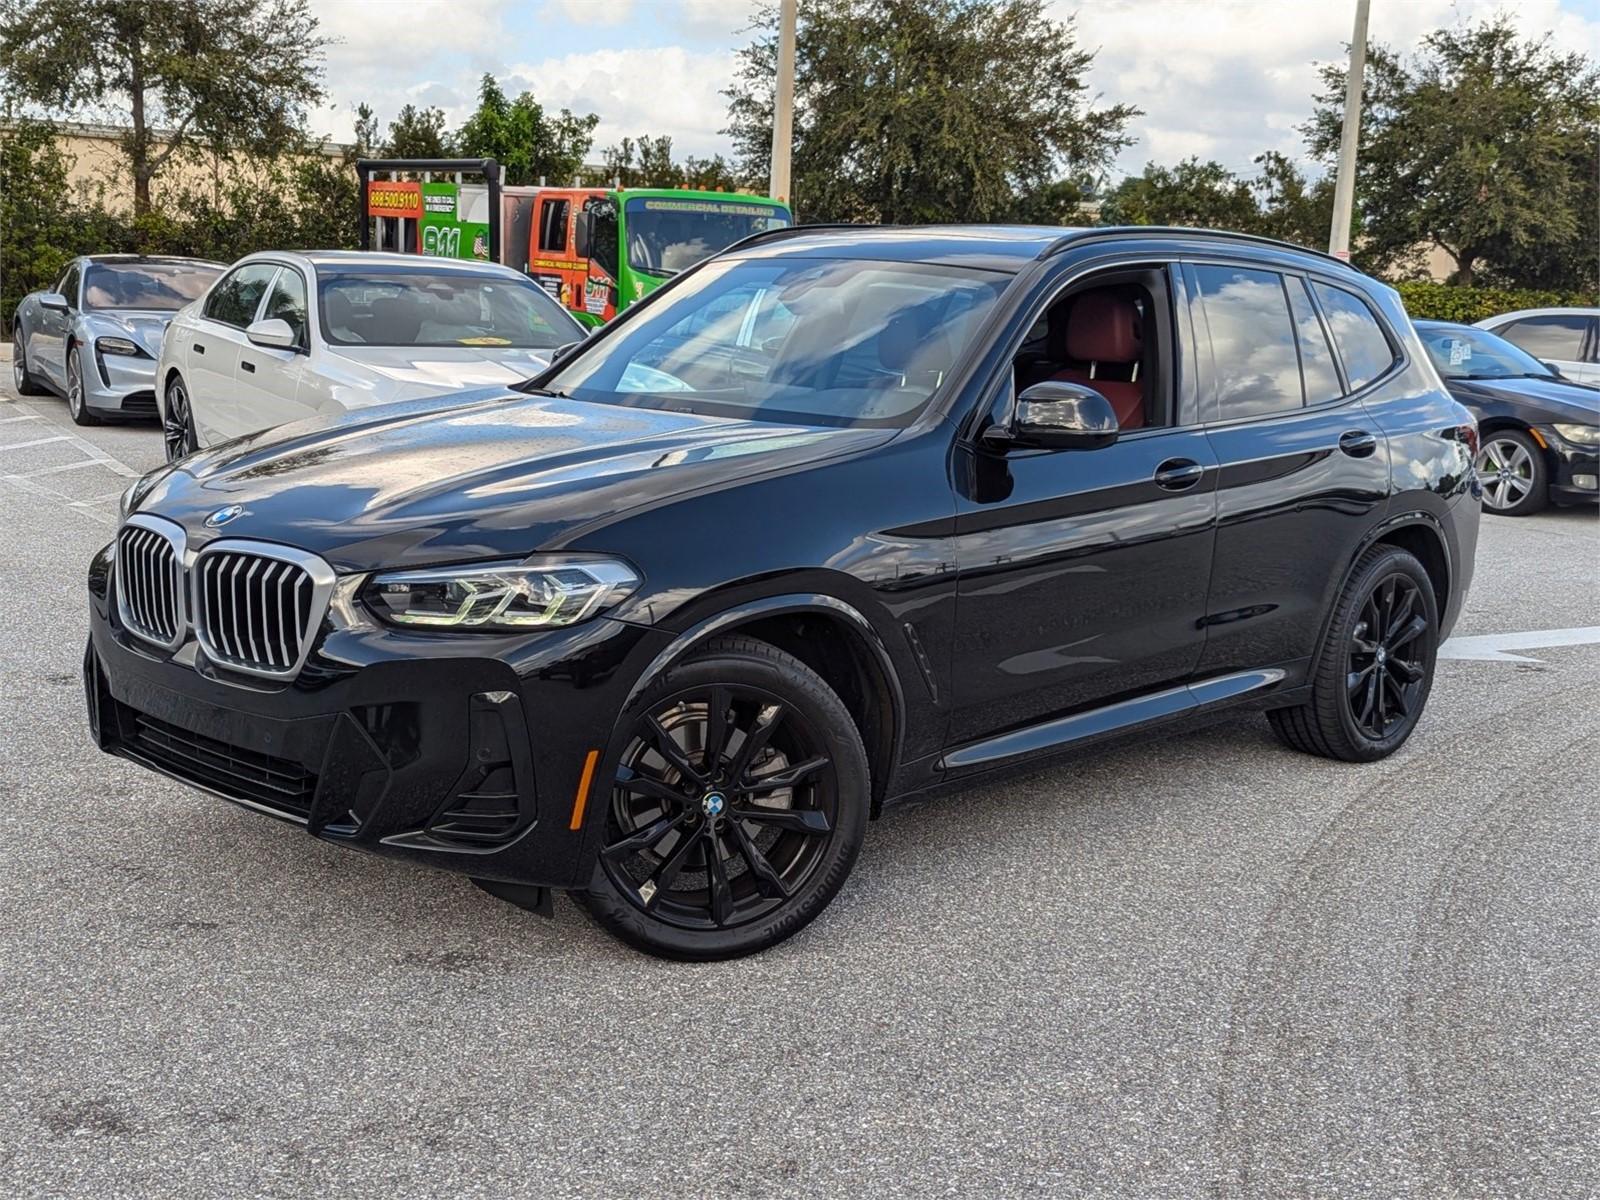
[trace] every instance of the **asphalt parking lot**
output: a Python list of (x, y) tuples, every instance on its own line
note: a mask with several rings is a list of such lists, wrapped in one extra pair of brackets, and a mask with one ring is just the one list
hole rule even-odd
[(1488, 635), (1600, 627), (1600, 520), (1591, 509), (1486, 521), (1455, 658), (1442, 662), (1427, 717), (1394, 759), (1355, 769), (1281, 749), (1257, 716), (1096, 751), (1021, 781), (891, 810), (872, 830), (854, 877), (825, 916), (777, 950), (744, 962), (692, 967), (647, 960), (601, 934), (563, 897), (549, 923), (492, 900), (461, 879), (349, 853), (97, 753), (87, 740), (81, 686), (84, 563), (111, 534), (118, 491), (162, 456), (155, 426), (76, 430), (55, 398), (0, 396), (0, 799), (0, 1072), (0, 1194), (8, 1196), (591, 1196), (1574, 1196), (1600, 1192), (1600, 704), (1600, 645), (1578, 639), (1497, 657)]

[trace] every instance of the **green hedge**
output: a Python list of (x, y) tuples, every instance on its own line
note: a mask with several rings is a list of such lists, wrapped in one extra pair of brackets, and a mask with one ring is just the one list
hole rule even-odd
[(1470, 324), (1506, 312), (1532, 308), (1567, 306), (1594, 306), (1596, 296), (1550, 291), (1485, 287), (1463, 287), (1424, 281), (1408, 281), (1395, 284), (1410, 316), (1415, 319), (1438, 319)]

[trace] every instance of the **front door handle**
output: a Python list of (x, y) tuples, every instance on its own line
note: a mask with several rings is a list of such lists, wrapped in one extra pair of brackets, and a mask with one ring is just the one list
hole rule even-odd
[(1184, 459), (1172, 459), (1160, 464), (1154, 476), (1154, 480), (1159, 487), (1171, 491), (1179, 491), (1186, 490), (1198, 483), (1205, 473), (1204, 466), (1192, 460)]
[(1341, 451), (1350, 456), (1359, 458), (1371, 456), (1377, 448), (1377, 438), (1372, 434), (1363, 430), (1352, 430), (1343, 434), (1339, 440), (1339, 447)]
[(241, 360), (241, 368), (245, 371), (251, 373), (255, 373), (256, 369), (256, 365), (252, 362), (248, 360)]

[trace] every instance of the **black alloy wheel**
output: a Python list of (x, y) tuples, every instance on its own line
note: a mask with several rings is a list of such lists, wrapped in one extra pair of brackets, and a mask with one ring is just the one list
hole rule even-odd
[(181, 378), (175, 378), (167, 387), (162, 421), (164, 442), (167, 461), (171, 462), (198, 449), (187, 392)]
[(1303, 752), (1353, 762), (1375, 761), (1397, 750), (1415, 729), (1431, 689), (1439, 636), (1439, 618), (1432, 580), (1416, 557), (1399, 547), (1381, 544), (1366, 551), (1358, 561), (1336, 603), (1311, 675), (1312, 694), (1307, 703), (1267, 712), (1273, 730), (1286, 745)]
[(580, 899), (603, 924), (638, 947), (669, 957), (696, 959), (724, 958), (755, 952), (794, 933), (826, 905), (843, 881), (859, 849), (868, 805), (865, 755), (849, 712), (823, 681), (801, 663), (769, 645), (747, 639), (722, 639), (657, 683), (631, 714), (609, 801), (594, 887)]

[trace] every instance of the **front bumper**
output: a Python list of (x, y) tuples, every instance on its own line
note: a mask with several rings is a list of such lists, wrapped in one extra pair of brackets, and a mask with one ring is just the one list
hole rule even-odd
[(156, 360), (145, 356), (105, 354), (96, 349), (83, 365), (85, 400), (88, 407), (100, 413), (118, 414), (129, 417), (154, 417), (157, 413), (155, 391)]
[(1548, 444), (1548, 456), (1551, 466), (1550, 494), (1553, 500), (1562, 503), (1593, 503), (1600, 499), (1600, 448), (1592, 445), (1581, 445), (1568, 441), (1551, 427), (1539, 430)]
[(481, 878), (543, 887), (580, 888), (589, 882), (606, 803), (603, 767), (592, 772), (595, 790), (578, 813), (578, 798), (590, 752), (604, 765), (618, 714), (635, 679), (668, 639), (666, 634), (604, 618), (567, 630), (516, 639), (407, 634), (381, 627), (324, 629), (303, 671), (289, 686), (226, 678), (191, 639), (169, 656), (138, 640), (121, 625), (112, 593), (110, 548), (90, 565), (91, 626), (84, 673), (92, 734), (102, 749), (237, 804), (298, 825), (315, 837)]

